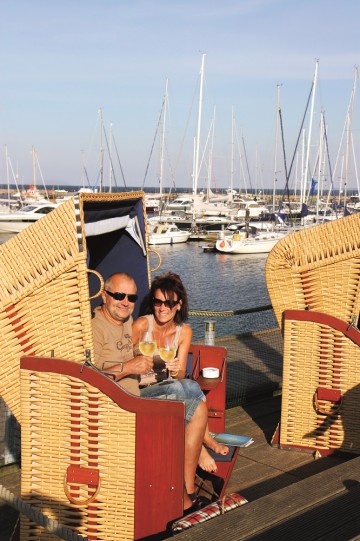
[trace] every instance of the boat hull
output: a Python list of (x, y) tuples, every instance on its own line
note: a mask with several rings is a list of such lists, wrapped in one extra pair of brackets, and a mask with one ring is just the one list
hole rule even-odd
[(0, 233), (12, 233), (16, 234), (22, 231), (46, 215), (60, 205), (47, 202), (48, 203), (39, 203), (31, 205), (22, 210), (6, 213), (0, 213)]
[(40, 217), (35, 219), (13, 220), (7, 220), (0, 218), (0, 233), (18, 233), (22, 231), (34, 223), (38, 219), (42, 217), (43, 216), (38, 216)]
[(190, 236), (190, 233), (185, 233), (179, 235), (175, 234), (171, 235), (150, 235), (148, 243), (151, 245), (170, 244), (174, 244), (187, 242)]
[(221, 239), (216, 242), (216, 249), (221, 252), (225, 253), (244, 254), (269, 253), (275, 245), (284, 235), (277, 235), (264, 238), (258, 237), (238, 240), (228, 239)]

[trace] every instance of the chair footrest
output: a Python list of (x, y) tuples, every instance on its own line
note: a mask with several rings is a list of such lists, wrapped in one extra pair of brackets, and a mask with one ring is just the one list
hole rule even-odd
[(247, 503), (249, 502), (242, 496), (236, 493), (232, 493), (224, 496), (224, 497), (208, 505), (200, 510), (190, 514), (174, 522), (172, 526), (172, 533), (175, 534), (179, 533), (198, 524), (209, 520)]
[(207, 448), (207, 450), (211, 457), (217, 462), (232, 462), (232, 460), (237, 458), (237, 452), (235, 456), (236, 447), (232, 446), (228, 446), (229, 448), (229, 452), (225, 455), (221, 455), (223, 454), (216, 453), (211, 449)]

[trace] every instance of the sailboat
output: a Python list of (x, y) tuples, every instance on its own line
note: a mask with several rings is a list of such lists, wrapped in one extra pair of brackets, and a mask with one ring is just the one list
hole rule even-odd
[(241, 254), (248, 254), (269, 253), (276, 243), (288, 233), (271, 230), (261, 230), (255, 227), (247, 228), (244, 226), (230, 236), (221, 238), (216, 241), (216, 250), (224, 253)]
[[(27, 190), (23, 190), (17, 194), (21, 205), (28, 202), (31, 203), (24, 206), (19, 210), (13, 210), (9, 209), (9, 212), (0, 212), (0, 234), (14, 234), (18, 233), (30, 225), (50, 212), (59, 205), (55, 203), (52, 203), (42, 195), (42, 193), (36, 188), (36, 165), (37, 161), (35, 148), (33, 146), (32, 152), (34, 183)], [(7, 170), (9, 167), (9, 159), (6, 154), (7, 166)]]
[(40, 204), (49, 202), (49, 198), (45, 184), (44, 185), (44, 189), (45, 195), (38, 189), (37, 184), (37, 168), (41, 169), (40, 168), (37, 153), (35, 148), (33, 145), (32, 150), (32, 156), (33, 178), (33, 182), (28, 188), (23, 190), (19, 193), (14, 195), (14, 197), (18, 196), (20, 201), (21, 205), (33, 204), (34, 203)]

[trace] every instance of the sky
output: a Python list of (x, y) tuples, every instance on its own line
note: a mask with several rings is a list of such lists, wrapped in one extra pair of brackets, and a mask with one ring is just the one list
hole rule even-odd
[[(306, 168), (309, 176), (319, 178), (325, 187), (357, 189), (356, 153), (358, 148), (360, 114), (356, 72), (360, 57), (358, 31), (360, 4), (357, 0), (94, 0), (12, 0), (1, 0), (0, 30), (0, 183), (17, 181), (22, 187), (35, 183), (51, 188), (65, 185), (99, 187), (102, 178), (104, 191), (110, 185), (151, 190), (193, 187), (195, 154), (198, 147), (197, 185), (199, 189), (210, 186), (213, 191), (230, 186), (237, 190), (273, 188), (275, 177), (277, 190), (285, 188), (287, 175), (290, 187), (298, 187)], [(202, 94), (200, 101), (200, 70), (204, 58)], [(327, 136), (321, 136), (321, 117)], [(114, 174), (110, 174), (110, 155)]]

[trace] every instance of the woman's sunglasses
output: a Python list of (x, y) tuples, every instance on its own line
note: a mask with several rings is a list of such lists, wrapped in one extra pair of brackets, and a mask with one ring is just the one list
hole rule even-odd
[(174, 301), (168, 300), (162, 300), (157, 298), (153, 298), (152, 301), (154, 306), (155, 306), (159, 307), (163, 305), (166, 307), (170, 309), (173, 309), (176, 304), (178, 304), (179, 300)]
[(127, 297), (129, 302), (131, 303), (135, 303), (137, 301), (138, 297), (138, 295), (136, 294), (128, 294), (120, 292), (111, 292), (107, 290), (104, 292), (113, 298), (118, 301), (121, 301), (125, 299), (125, 297)]

